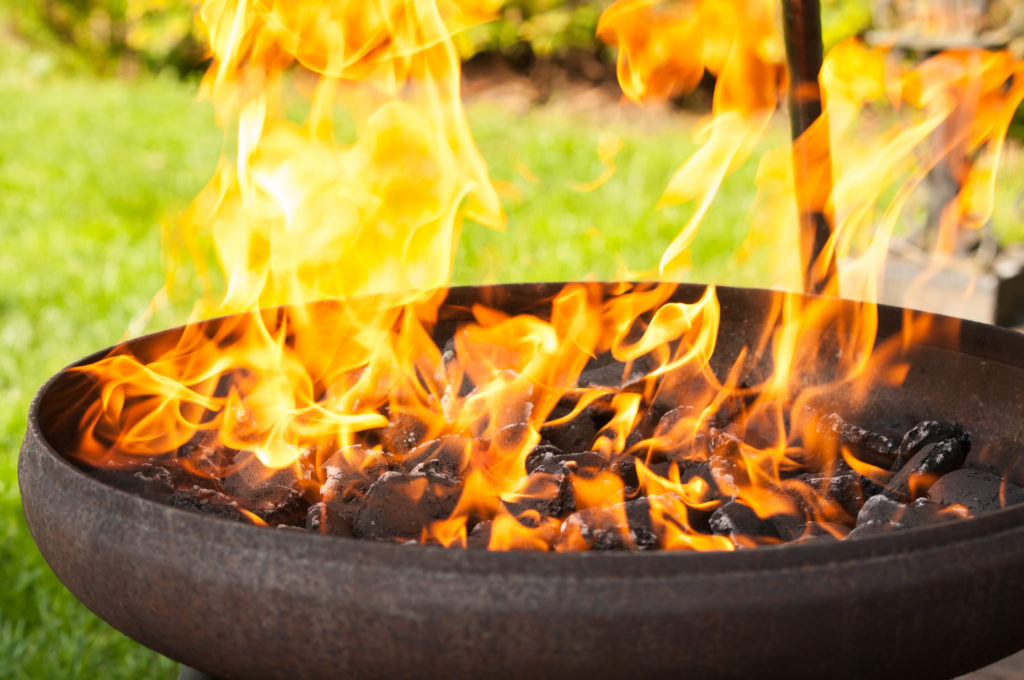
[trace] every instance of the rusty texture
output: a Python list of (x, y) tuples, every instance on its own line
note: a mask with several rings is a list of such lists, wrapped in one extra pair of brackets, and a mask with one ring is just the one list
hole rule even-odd
[[(99, 616), (135, 640), (184, 664), (221, 678), (611, 678), (637, 677), (950, 678), (1003, 657), (1024, 646), (1024, 506), (997, 511), (984, 517), (856, 541), (724, 553), (570, 554), (495, 553), (390, 545), (244, 525), (168, 507), (107, 487), (82, 472), (64, 458), (89, 389), (76, 375), (62, 371), (41, 388), (32, 405), (19, 464), (19, 478), (26, 518), (42, 554), (65, 586)], [(888, 418), (900, 411), (958, 420), (974, 433), (979, 446), (974, 463), (995, 465), (1021, 479), (1020, 442), (1024, 441), (1024, 336), (988, 326), (946, 323), (946, 339), (918, 349), (904, 389), (879, 388), (862, 419)], [(768, 308), (766, 291), (719, 289), (723, 317), (719, 353), (724, 361), (757, 336), (758, 322)], [(451, 290), (447, 315), (454, 324), (474, 299), (515, 311), (533, 308), (560, 288), (560, 284), (530, 284)], [(881, 309), (882, 332), (898, 331), (901, 310)], [(676, 298), (695, 300), (701, 289), (682, 284)], [(174, 330), (132, 342), (163, 344)]]

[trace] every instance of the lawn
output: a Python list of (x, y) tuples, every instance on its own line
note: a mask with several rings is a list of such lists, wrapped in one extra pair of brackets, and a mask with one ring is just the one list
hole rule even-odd
[[(163, 282), (159, 227), (184, 208), (213, 172), (222, 143), (209, 106), (195, 101), (195, 84), (160, 77), (129, 82), (78, 77), (50, 77), (0, 81), (0, 314), (0, 583), (0, 678), (103, 678), (173, 676), (174, 664), (128, 640), (89, 613), (55, 580), (36, 549), (23, 520), (16, 479), (16, 460), (29, 401), (45, 378), (76, 358), (117, 341)], [(688, 211), (684, 209), (652, 210), (671, 173), (692, 146), (688, 119), (668, 117), (651, 126), (630, 115), (603, 125), (552, 106), (518, 115), (485, 102), (472, 107), (471, 117), (480, 148), (503, 187), (510, 226), (501, 234), (467, 223), (455, 267), (457, 283), (611, 277), (623, 268), (651, 270)], [(695, 277), (717, 268), (741, 238), (753, 168), (746, 168), (732, 180), (709, 227), (694, 248)], [(623, 137), (616, 176), (595, 191), (581, 192), (577, 187), (602, 173), (596, 147), (599, 134), (609, 130)]]

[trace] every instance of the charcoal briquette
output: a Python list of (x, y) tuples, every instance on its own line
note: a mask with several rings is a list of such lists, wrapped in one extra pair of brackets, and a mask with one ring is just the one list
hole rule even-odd
[(410, 452), (405, 463), (405, 467), (415, 474), (437, 474), (455, 478), (460, 477), (468, 461), (470, 440), (464, 437), (455, 435), (447, 435), (438, 439), (423, 443)]
[(888, 494), (901, 501), (913, 500), (926, 494), (929, 488), (943, 475), (961, 467), (965, 461), (967, 453), (962, 447), (960, 439), (952, 438), (927, 444), (916, 453), (890, 480)]
[(239, 504), (271, 525), (284, 524), (298, 526), (304, 523), (309, 505), (304, 500), (301, 493), (294, 488), (269, 484), (250, 491), (243, 497), (239, 499)]
[(1024, 489), (1004, 479), (994, 472), (982, 469), (963, 468), (948, 473), (935, 482), (928, 490), (927, 495), (928, 499), (944, 507), (955, 504), (963, 506), (974, 516), (1019, 503), (1024, 502)]
[(916, 528), (922, 526), (954, 520), (959, 516), (952, 513), (942, 511), (942, 506), (925, 498), (920, 498), (908, 504), (899, 503), (885, 495), (879, 494), (868, 499), (858, 514), (856, 528), (846, 537), (851, 539), (860, 538), (877, 534)]
[[(449, 382), (453, 382), (460, 377), (456, 373), (456, 364), (457, 354), (455, 348), (454, 337), (449, 337), (444, 346), (441, 356)], [(463, 371), (461, 377), (458, 393), (458, 397), (466, 397), (473, 391), (474, 386), (468, 375)]]
[[(736, 501), (730, 501), (716, 508), (711, 515), (709, 522), (712, 533), (726, 537), (769, 538), (779, 538), (779, 533), (770, 519), (764, 519), (758, 516), (754, 510), (748, 506)], [(780, 522), (788, 524), (788, 521), (780, 518)], [(804, 523), (801, 518), (797, 523)]]
[(215, 490), (195, 485), (176, 489), (170, 499), (170, 505), (179, 508), (199, 512), (233, 520), (242, 521), (246, 519), (239, 509), (238, 503), (232, 498)]
[(530, 510), (535, 511), (542, 516), (560, 518), (576, 511), (572, 482), (573, 475), (590, 477), (607, 468), (609, 461), (596, 452), (563, 453), (549, 445), (537, 446), (527, 457), (525, 465), (528, 475), (524, 482), (517, 490), (517, 498), (503, 502), (509, 512), (517, 517)]
[(696, 411), (695, 407), (688, 405), (678, 406), (667, 411), (658, 421), (652, 436), (661, 439), (670, 439), (683, 420), (694, 417)]
[(487, 520), (478, 523), (474, 526), (467, 536), (466, 545), (467, 549), (476, 549), (485, 550), (489, 546), (493, 521)]
[(525, 466), (528, 474), (539, 471), (554, 474), (564, 471), (573, 472), (596, 472), (607, 468), (609, 463), (607, 459), (596, 452), (584, 451), (573, 453), (564, 453), (559, 449), (550, 445), (539, 445), (526, 457)]
[(710, 457), (707, 462), (716, 489), (720, 490), (723, 496), (732, 496), (736, 489), (743, 488), (750, 484), (749, 475), (738, 449), (733, 447), (723, 446), (716, 450), (727, 455), (722, 455), (717, 452)]
[(896, 471), (904, 467), (911, 458), (927, 445), (949, 439), (957, 440), (965, 456), (970, 452), (971, 437), (960, 424), (942, 421), (926, 420), (918, 423), (906, 432), (899, 444), (891, 469)]
[(911, 529), (923, 526), (957, 520), (960, 516), (949, 512), (943, 512), (943, 507), (937, 503), (932, 502), (925, 498), (918, 498), (907, 506), (898, 522), (899, 529)]
[(382, 439), (385, 449), (390, 452), (400, 456), (408, 453), (421, 443), (427, 433), (428, 429), (421, 419), (410, 413), (400, 411), (392, 414), (388, 424), (383, 430)]
[[(563, 537), (577, 532), (587, 542), (591, 550), (604, 551), (635, 550), (649, 550), (659, 548), (660, 542), (652, 526), (650, 516), (650, 501), (646, 498), (640, 498), (605, 508), (589, 508), (572, 514), (563, 522), (562, 529)], [(624, 514), (626, 523), (621, 522)]]
[(814, 523), (809, 523), (805, 514), (802, 512), (799, 514), (779, 514), (771, 516), (768, 519), (776, 535), (784, 542), (791, 542), (799, 540), (809, 531), (808, 525)]
[(189, 461), (187, 467), (179, 466), (175, 481), (176, 485), (187, 484), (199, 484), (209, 486), (215, 486), (218, 490), (222, 490), (220, 485), (223, 471), (233, 464), (242, 451), (227, 447), (220, 443), (217, 430), (197, 430), (189, 440), (178, 448), (176, 458)]
[(422, 475), (390, 471), (385, 473), (367, 490), (363, 505), (356, 516), (353, 531), (356, 537), (378, 539), (414, 539), (419, 537), (423, 529), (433, 521), (448, 517), (454, 509), (461, 492), (461, 484), (458, 480), (442, 475)]
[(540, 433), (544, 441), (564, 451), (588, 451), (592, 449), (598, 433), (598, 427), (592, 414), (584, 410), (568, 422), (556, 425), (546, 425), (541, 428)]
[(846, 445), (851, 449), (855, 457), (877, 467), (889, 469), (896, 454), (897, 444), (891, 437), (865, 428), (847, 421), (836, 412), (823, 417), (818, 423), (818, 432), (824, 434), (830, 434), (836, 437), (839, 443)]
[(610, 465), (609, 469), (621, 479), (628, 495), (631, 490), (635, 490), (639, 488), (639, 480), (636, 465), (637, 457), (630, 455), (625, 455), (615, 461)]
[(898, 517), (906, 506), (893, 500), (882, 494), (877, 494), (867, 499), (861, 508), (857, 516), (857, 527), (876, 527), (888, 524)]
[(306, 515), (305, 526), (307, 530), (322, 534), (352, 538), (353, 534), (350, 522), (328, 505), (321, 502), (310, 506)]
[(576, 510), (575, 501), (571, 480), (571, 469), (563, 463), (540, 466), (523, 481), (517, 489), (517, 496), (513, 499), (506, 499), (501, 502), (510, 514), (518, 518), (532, 510), (544, 517), (562, 518)]
[(289, 466), (277, 470), (265, 467), (256, 455), (248, 451), (240, 452), (233, 461), (231, 474), (225, 476), (220, 490), (235, 497), (243, 497), (259, 487), (266, 486), (293, 486), (299, 481), (294, 466)]
[(167, 468), (149, 463), (144, 463), (136, 469), (103, 469), (99, 468), (92, 470), (93, 476), (105, 483), (125, 491), (156, 502), (168, 503), (174, 491), (174, 479), (172, 474)]
[(850, 517), (856, 517), (863, 503), (864, 499), (882, 492), (882, 488), (858, 474), (850, 471), (832, 476), (817, 474), (804, 474), (800, 479), (818, 492), (823, 493), (830, 499), (839, 504)]
[(613, 360), (607, 354), (590, 360), (580, 373), (577, 383), (580, 387), (612, 387), (624, 391), (632, 384), (644, 378), (651, 369), (643, 360), (634, 362), (628, 366), (624, 363)]

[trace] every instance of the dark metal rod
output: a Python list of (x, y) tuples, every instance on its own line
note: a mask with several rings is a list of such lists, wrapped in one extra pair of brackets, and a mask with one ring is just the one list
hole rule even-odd
[(794, 178), (800, 224), (801, 261), (806, 268), (804, 274), (804, 287), (807, 292), (823, 293), (827, 283), (834, 279), (835, 265), (831, 252), (826, 252), (826, 246), (831, 235), (831, 223), (825, 207), (833, 186), (827, 120), (822, 117), (822, 98), (818, 79), (823, 64), (823, 51), (820, 0), (783, 0), (784, 35), (790, 74), (789, 105), (793, 143)]

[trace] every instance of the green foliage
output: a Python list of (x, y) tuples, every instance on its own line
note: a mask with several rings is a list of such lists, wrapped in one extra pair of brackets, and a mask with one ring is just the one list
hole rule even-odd
[(203, 64), (204, 51), (192, 20), (198, 4), (189, 0), (21, 0), (3, 0), (14, 19), (17, 30), (27, 40), (61, 52), (72, 52), (78, 60), (102, 75), (142, 65), (156, 71), (169, 67), (181, 73), (193, 72)]
[(826, 50), (845, 39), (849, 37), (861, 34), (869, 28), (872, 22), (871, 5), (870, 0), (822, 0), (822, 28), (824, 45)]
[(510, 0), (502, 6), (499, 17), (495, 20), (472, 28), (457, 37), (457, 42), (464, 59), (481, 52), (506, 52), (526, 46), (536, 55), (558, 57), (573, 49), (599, 53), (605, 52), (603, 46), (595, 37), (596, 26), (601, 13), (612, 0)]
[[(459, 45), (464, 57), (486, 51), (504, 52), (527, 44), (536, 55), (559, 56), (570, 50), (586, 50), (607, 58), (610, 54), (594, 36), (601, 12), (610, 4), (612, 0), (511, 0), (503, 6), (499, 19), (467, 31), (460, 39)], [(822, 0), (823, 37), (826, 49), (848, 37), (862, 33), (871, 25), (871, 0)]]
[[(169, 67), (181, 73), (193, 72), (202, 66), (205, 53), (193, 20), (199, 0), (0, 0), (0, 4), (16, 7), (15, 17), (19, 32), (51, 47), (75, 52), (74, 57), (101, 73), (111, 73), (127, 64), (140, 64), (156, 71)], [(574, 51), (589, 53), (603, 59), (611, 59), (611, 52), (594, 35), (600, 15), (612, 0), (509, 0), (503, 4), (497, 19), (472, 28), (457, 36), (457, 44), (464, 59), (481, 52), (516, 53), (526, 50), (533, 55), (558, 58)], [(846, 37), (862, 32), (871, 24), (869, 0), (823, 0), (823, 30), (826, 48)]]

